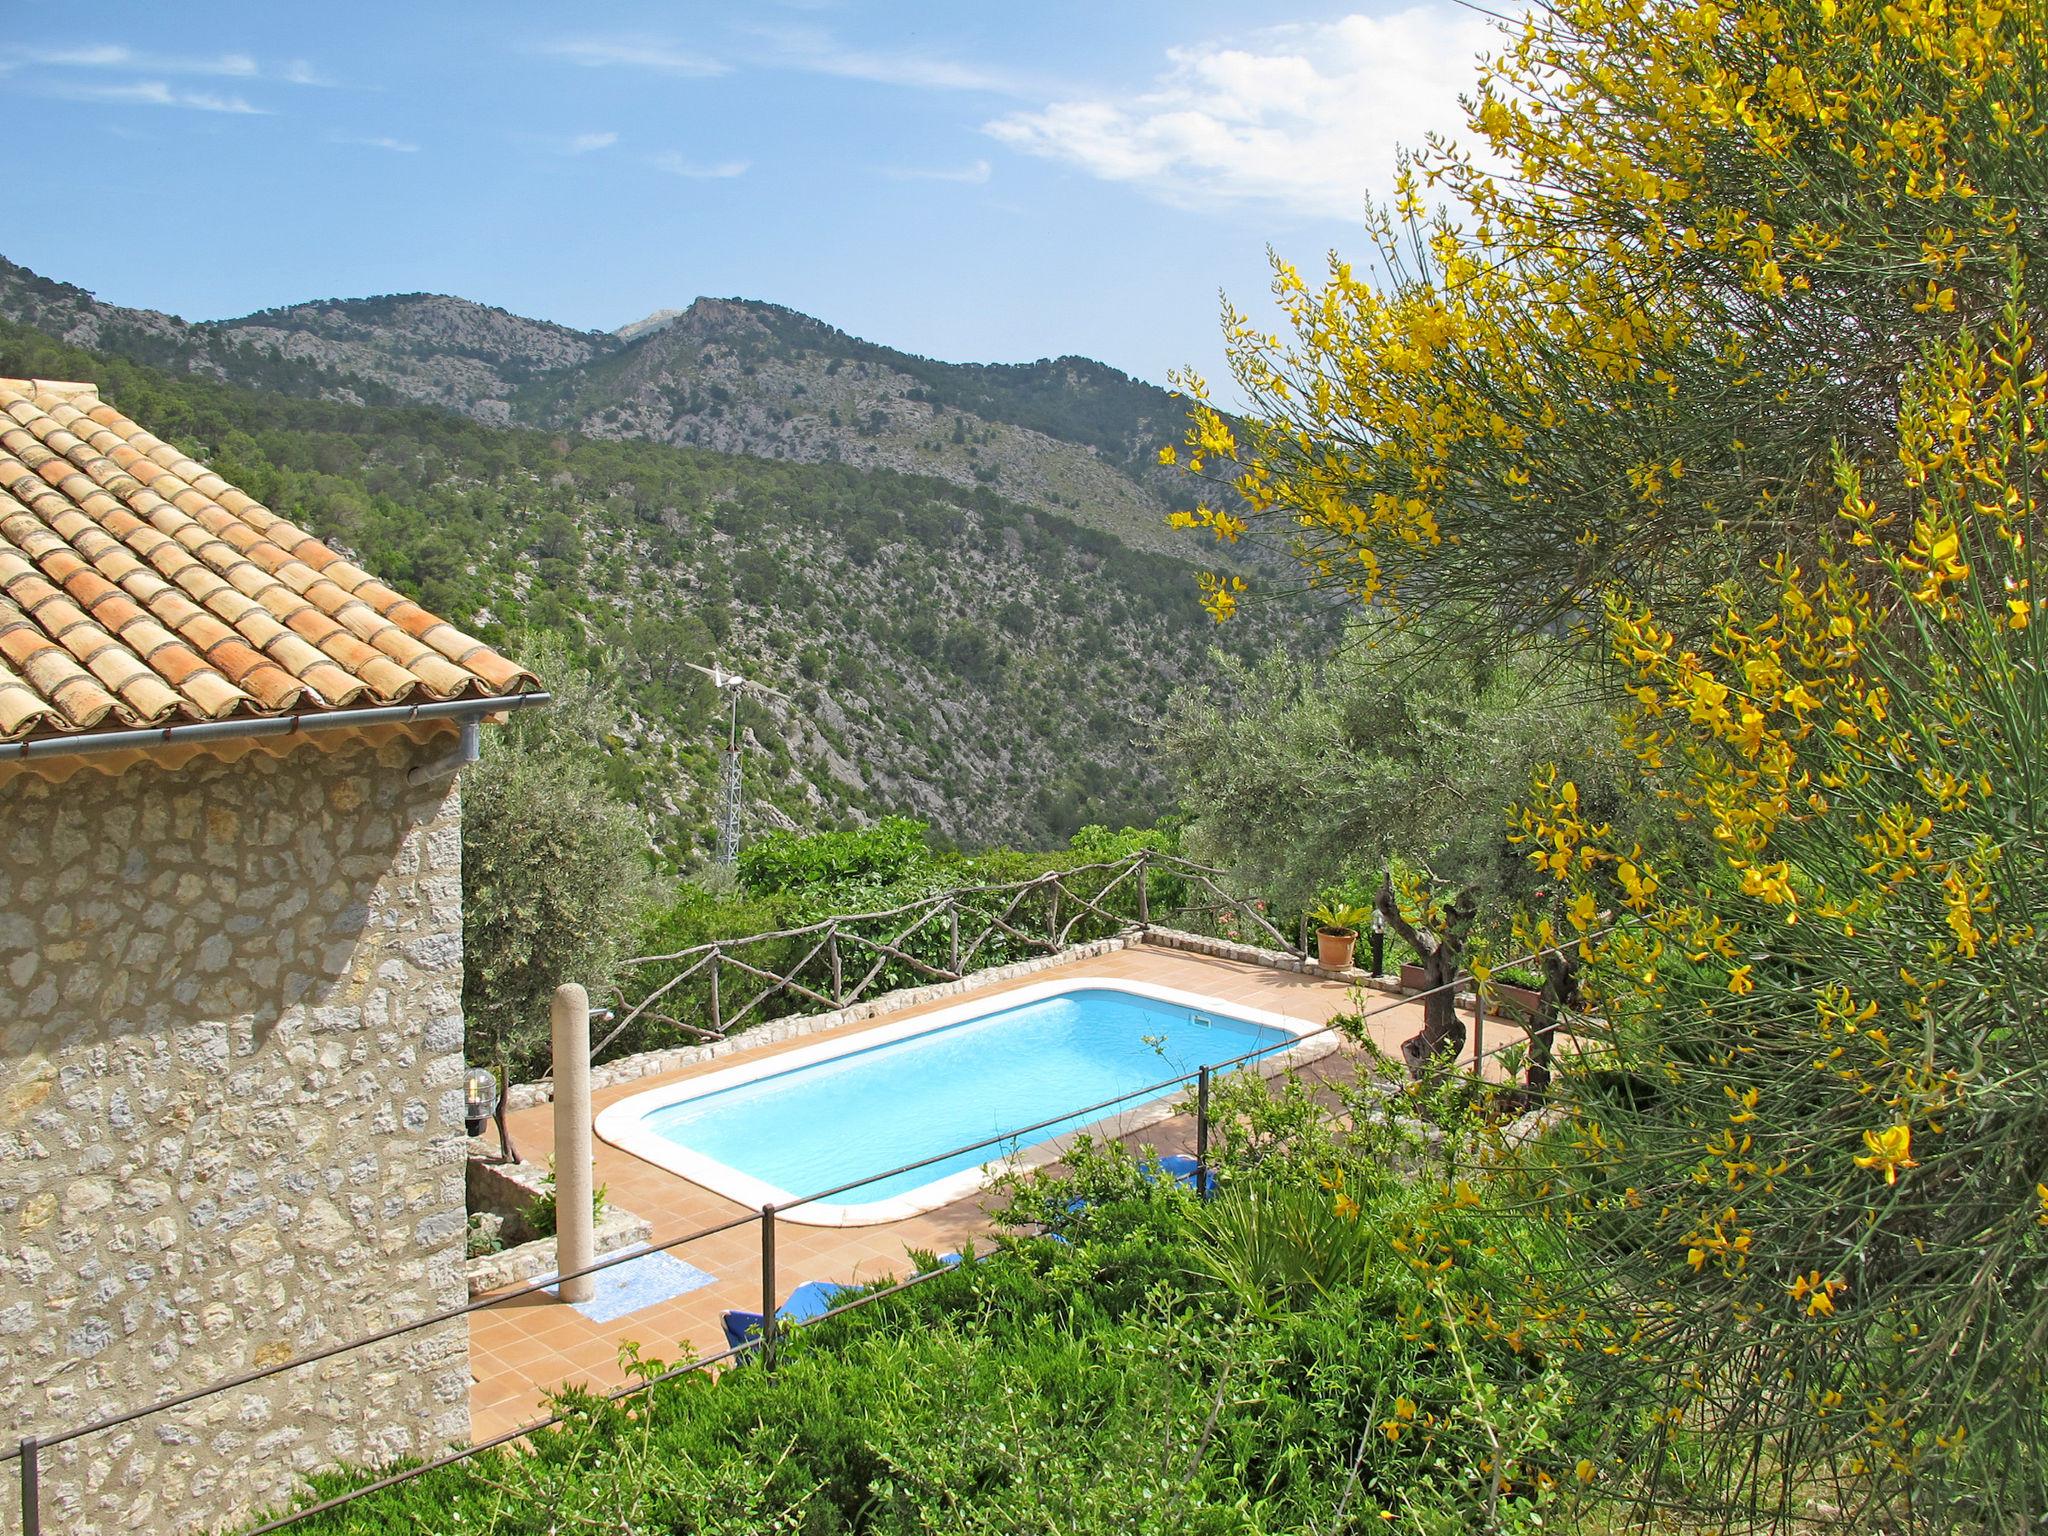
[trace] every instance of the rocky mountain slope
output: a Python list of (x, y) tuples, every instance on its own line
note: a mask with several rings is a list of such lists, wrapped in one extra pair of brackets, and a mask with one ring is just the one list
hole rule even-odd
[[(615, 785), (645, 811), (652, 842), (680, 865), (707, 851), (722, 724), (715, 698), (687, 662), (717, 655), (790, 696), (746, 705), (748, 826), (831, 827), (909, 811), (966, 845), (1046, 844), (1088, 821), (1148, 821), (1172, 806), (1172, 793), (1144, 752), (1149, 727), (1177, 685), (1221, 686), (1212, 645), (1246, 649), (1309, 630), (1299, 617), (1217, 631), (1196, 604), (1190, 546), (1165, 555), (1106, 527), (1142, 505), (1143, 487), (1097, 446), (977, 413), (964, 450), (1038, 438), (1064, 445), (1069, 482), (1040, 460), (1033, 484), (1084, 500), (1082, 472), (1131, 487), (1117, 511), (1025, 499), (993, 476), (906, 472), (873, 455), (730, 452), (761, 441), (723, 414), (696, 412), (716, 448), (615, 424), (616, 437), (555, 427), (606, 389), (623, 413), (666, 376), (710, 396), (715, 376), (805, 384), (805, 375), (891, 395), (881, 411), (942, 411), (941, 389), (1017, 418), (1068, 407), (1071, 389), (1116, 387), (1080, 365), (890, 376), (879, 359), (855, 356), (832, 369), (832, 332), (782, 310), (702, 304), (645, 333), (639, 349), (457, 302), (417, 297), (305, 306), (225, 326), (187, 326), (147, 311), (117, 309), (12, 269), (0, 273), (0, 308), (33, 324), (0, 323), (0, 373), (92, 378), (126, 410), (462, 625), (515, 650), (553, 634), (576, 665), (617, 685), (627, 710), (620, 736), (594, 745)], [(591, 391), (570, 400), (551, 393), (569, 376)], [(1099, 436), (1129, 427), (1113, 410)]]
[(1183, 409), (1169, 393), (1086, 359), (1070, 357), (1019, 365), (944, 364), (860, 340), (785, 307), (738, 299), (699, 299), (685, 309), (661, 311), (614, 333), (584, 332), (457, 298), (425, 294), (310, 302), (218, 322), (190, 323), (158, 312), (104, 304), (85, 291), (0, 259), (0, 315), (69, 343), (231, 383), (356, 404), (414, 402), (450, 409), (487, 423), (570, 430), (594, 437), (635, 438), (804, 463), (837, 463), (931, 476), (965, 487), (983, 487), (1163, 554), (1187, 552), (1163, 527), (1164, 516), (1187, 491), (1153, 466), (1157, 447), (1180, 436)]

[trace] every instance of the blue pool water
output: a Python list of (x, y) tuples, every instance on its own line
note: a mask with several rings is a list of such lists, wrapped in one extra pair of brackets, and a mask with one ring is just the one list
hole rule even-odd
[[(644, 1123), (650, 1132), (794, 1195), (821, 1191), (871, 1171), (878, 1173), (1000, 1133), (1137, 1091), (1166, 1079), (1293, 1039), (1286, 1031), (1107, 988), (1072, 991), (746, 1083), (650, 1113)], [(979, 1167), (1015, 1149), (998, 1144), (834, 1195), (834, 1203), (859, 1204), (892, 1198), (956, 1172)], [(1144, 1101), (1135, 1097), (1113, 1108), (1086, 1111), (1023, 1138), (1034, 1144)]]

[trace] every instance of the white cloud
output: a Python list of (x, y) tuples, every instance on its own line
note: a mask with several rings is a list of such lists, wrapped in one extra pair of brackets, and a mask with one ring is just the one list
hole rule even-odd
[(1073, 164), (1104, 180), (1133, 184), (1176, 205), (1264, 201), (1315, 217), (1356, 217), (1367, 196), (1391, 197), (1398, 149), (1420, 146), (1431, 131), (1462, 137), (1466, 124), (1457, 97), (1473, 88), (1475, 55), (1498, 46), (1500, 37), (1487, 17), (1448, 0), (1436, 0), (1385, 16), (1351, 15), (1333, 22), (1269, 28), (1233, 44), (1214, 42), (1169, 49), (1168, 68), (1143, 91), (1055, 101), (991, 121), (984, 131), (1020, 151)]
[(379, 149), (397, 153), (417, 153), (420, 147), (417, 143), (388, 136), (334, 136), (329, 140), (335, 144)]
[(669, 174), (690, 179), (730, 179), (742, 176), (751, 168), (751, 162), (744, 160), (731, 160), (712, 162), (694, 161), (676, 152), (670, 151), (648, 157), (647, 162), (650, 166)]
[(67, 48), (22, 50), (23, 59), (46, 66), (68, 68), (114, 68), (154, 74), (223, 76), (238, 78), (258, 78), (261, 72), (255, 58), (245, 53), (229, 53), (208, 57), (172, 56), (145, 54), (121, 45), (97, 44)]
[(267, 109), (255, 106), (242, 97), (174, 88), (162, 81), (139, 81), (130, 83), (101, 85), (50, 83), (41, 87), (42, 93), (59, 99), (120, 104), (166, 107), (238, 115), (267, 115)]
[(578, 133), (569, 139), (566, 148), (571, 155), (580, 155), (609, 148), (618, 142), (619, 136), (615, 131)]
[(88, 44), (71, 47), (23, 49), (6, 67), (21, 62), (62, 69), (116, 69), (151, 76), (202, 76), (250, 80), (271, 80), (299, 86), (324, 87), (335, 83), (320, 75), (309, 61), (302, 58), (285, 61), (273, 68), (266, 68), (256, 57), (240, 51), (204, 56), (149, 53), (118, 44)]
[(991, 179), (992, 167), (989, 161), (983, 157), (966, 166), (950, 168), (891, 167), (884, 170), (883, 174), (892, 180), (948, 182), (978, 185), (985, 184)]
[(729, 73), (729, 67), (716, 59), (680, 48), (662, 40), (645, 37), (588, 37), (561, 39), (539, 45), (535, 51), (587, 68), (625, 67), (687, 77), (710, 77)]
[(1000, 73), (956, 61), (917, 55), (840, 50), (804, 60), (803, 67), (813, 72), (876, 83), (932, 90), (1007, 92), (1013, 89), (1011, 82)]
[(1017, 80), (1002, 72), (941, 57), (915, 53), (860, 50), (843, 45), (831, 33), (814, 27), (793, 26), (753, 29), (768, 46), (767, 63), (811, 73), (916, 89), (1018, 94)]
[(303, 86), (324, 88), (332, 86), (334, 82), (318, 74), (308, 60), (296, 59), (287, 62), (275, 77), (286, 83)]

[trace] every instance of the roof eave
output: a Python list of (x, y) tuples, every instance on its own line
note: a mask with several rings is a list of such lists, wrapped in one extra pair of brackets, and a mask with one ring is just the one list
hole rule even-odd
[(543, 690), (405, 705), (319, 711), (39, 737), (15, 742), (0, 742), (0, 764), (40, 758), (155, 749), (230, 740), (445, 720), (479, 719), (487, 715), (550, 705), (553, 696)]

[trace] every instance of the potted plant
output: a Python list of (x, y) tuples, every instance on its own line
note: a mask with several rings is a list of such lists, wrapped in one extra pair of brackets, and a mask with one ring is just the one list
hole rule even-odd
[(1492, 993), (1498, 1006), (1516, 1022), (1525, 1025), (1536, 1018), (1541, 1004), (1542, 977), (1520, 968), (1496, 972), (1493, 977)]
[(1369, 908), (1344, 904), (1325, 903), (1309, 914), (1317, 926), (1318, 962), (1324, 969), (1343, 970), (1352, 966), (1359, 927), (1371, 916)]

